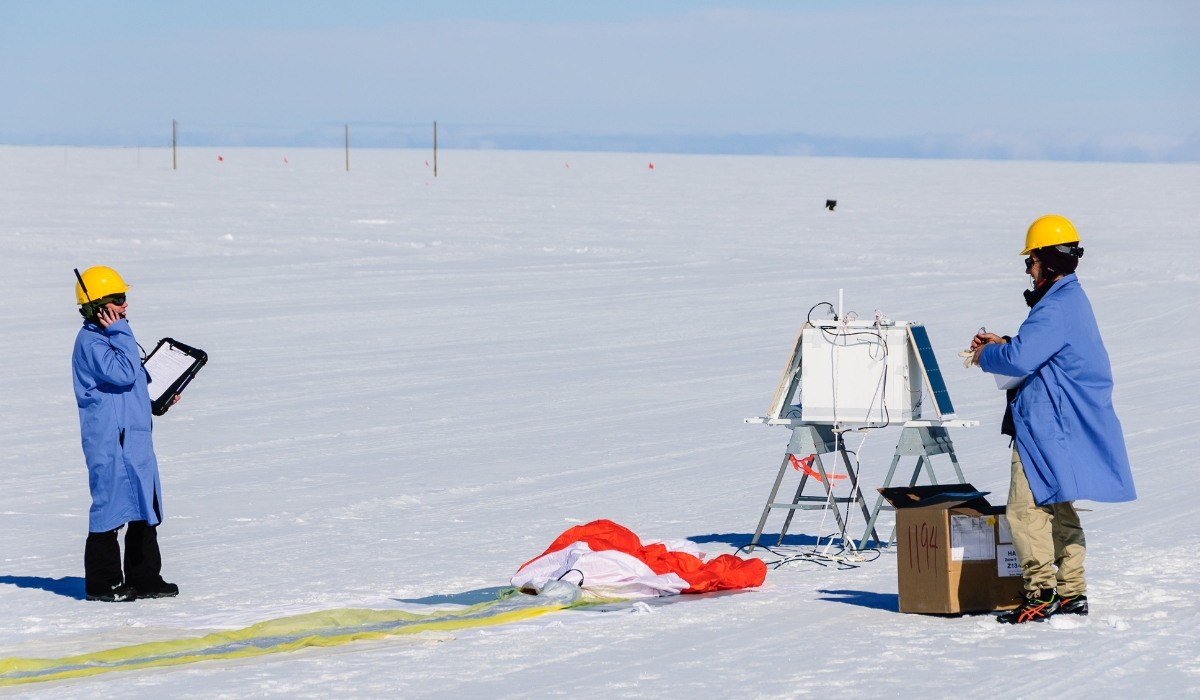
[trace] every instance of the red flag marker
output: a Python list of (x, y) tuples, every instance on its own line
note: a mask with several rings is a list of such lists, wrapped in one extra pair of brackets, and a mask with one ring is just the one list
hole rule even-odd
[(653, 163), (649, 163), (649, 169), (654, 169), (654, 167)]
[(288, 160), (285, 156), (282, 161), (286, 164), (288, 163)]
[(569, 168), (569, 163), (566, 163), (565, 166), (567, 168)]
[(429, 165), (429, 163), (426, 159), (425, 164), (426, 167), (430, 166)]
[(218, 157), (218, 161), (221, 162), (223, 162), (223, 157), (219, 155)]

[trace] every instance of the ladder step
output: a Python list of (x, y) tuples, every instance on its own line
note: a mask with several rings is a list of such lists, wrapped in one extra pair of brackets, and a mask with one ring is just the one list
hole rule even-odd
[[(773, 509), (793, 509), (814, 510), (827, 508), (826, 499), (820, 499), (820, 505), (812, 505), (800, 503), (796, 504), (788, 503), (773, 503), (769, 505)], [(834, 500), (835, 503), (850, 504), (859, 502), (856, 500), (845, 498), (839, 498)]]

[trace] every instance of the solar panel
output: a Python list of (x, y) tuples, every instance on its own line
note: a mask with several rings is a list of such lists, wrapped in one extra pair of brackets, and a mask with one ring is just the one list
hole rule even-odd
[(913, 323), (908, 326), (913, 341), (940, 418), (946, 419), (954, 416), (954, 409), (936, 359), (934, 355), (926, 329), (922, 325)]

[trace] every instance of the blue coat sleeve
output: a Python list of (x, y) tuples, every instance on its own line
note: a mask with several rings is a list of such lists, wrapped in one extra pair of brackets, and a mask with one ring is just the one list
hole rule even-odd
[(1018, 335), (1005, 344), (994, 344), (986, 346), (980, 355), (980, 365), (983, 370), (990, 373), (1017, 377), (1030, 375), (1063, 348), (1066, 342), (1066, 330), (1061, 307), (1054, 303), (1046, 303), (1044, 299), (1031, 312), (1020, 328)]
[(135, 340), (127, 321), (121, 320), (110, 325), (104, 331), (106, 342), (92, 342), (86, 348), (87, 361), (95, 377), (113, 386), (124, 387), (133, 385), (142, 369)]

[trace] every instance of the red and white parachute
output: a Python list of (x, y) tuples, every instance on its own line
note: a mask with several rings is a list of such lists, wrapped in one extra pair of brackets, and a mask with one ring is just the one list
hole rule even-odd
[(641, 542), (635, 533), (611, 521), (599, 520), (566, 530), (542, 554), (523, 565), (511, 579), (511, 585), (520, 588), (541, 588), (547, 581), (559, 579), (579, 584), (587, 597), (610, 598), (629, 598), (652, 597), (754, 587), (761, 585), (766, 577), (766, 565), (758, 558), (743, 559), (726, 554), (704, 562), (704, 554), (696, 544), (686, 540)]

